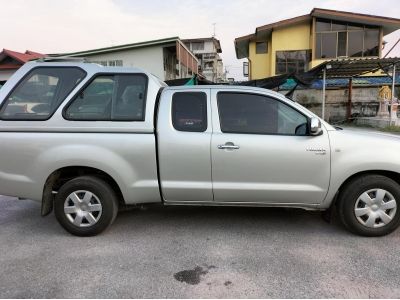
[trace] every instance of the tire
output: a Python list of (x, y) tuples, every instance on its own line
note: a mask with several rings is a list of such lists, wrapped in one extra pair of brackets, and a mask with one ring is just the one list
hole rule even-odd
[(347, 183), (340, 193), (336, 207), (339, 219), (348, 230), (358, 235), (371, 237), (384, 236), (394, 231), (400, 224), (400, 185), (390, 178), (380, 175), (376, 175), (370, 174), (357, 177)]
[(118, 200), (115, 192), (108, 183), (99, 178), (91, 176), (81, 176), (71, 180), (62, 185), (57, 194), (55, 200), (54, 208), (56, 217), (61, 226), (70, 233), (77, 236), (94, 236), (106, 230), (114, 221), (118, 212)]

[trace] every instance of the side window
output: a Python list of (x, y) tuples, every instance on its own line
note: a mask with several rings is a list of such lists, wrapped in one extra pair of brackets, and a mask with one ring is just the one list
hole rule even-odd
[(82, 70), (75, 67), (40, 67), (32, 70), (26, 76), (16, 87), (5, 100), (0, 111), (0, 118), (4, 120), (45, 120), (49, 118), (63, 101), (70, 93), (84, 78), (87, 74)]
[(178, 92), (173, 95), (172, 102), (172, 119), (174, 128), (179, 131), (198, 132), (204, 132), (207, 128), (207, 95), (202, 92)]
[(64, 114), (67, 120), (95, 121), (144, 121), (145, 113), (145, 108), (147, 89), (147, 77), (141, 74), (121, 74), (119, 75), (103, 75), (97, 76), (84, 90), (83, 89), (66, 109)]
[(111, 116), (111, 105), (114, 88), (114, 80), (113, 76), (100, 76), (96, 78), (82, 91), (78, 95), (69, 106), (66, 112), (67, 118), (71, 120), (110, 120)]
[(307, 118), (296, 110), (292, 108), (284, 103), (272, 98), (265, 96), (253, 94), (239, 93), (223, 92), (218, 94), (217, 99), (220, 119), (221, 131), (227, 133), (269, 134), (288, 135), (307, 135)]

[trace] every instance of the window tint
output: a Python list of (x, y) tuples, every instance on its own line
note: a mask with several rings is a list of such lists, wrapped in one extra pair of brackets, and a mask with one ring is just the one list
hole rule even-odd
[(316, 32), (330, 31), (331, 29), (331, 22), (330, 20), (318, 19), (317, 18), (316, 25)]
[(336, 56), (337, 42), (337, 33), (333, 32), (329, 33), (317, 34), (317, 43), (321, 43), (321, 53), (319, 57), (324, 58), (335, 58)]
[(5, 101), (0, 112), (1, 119), (8, 120), (47, 120), (55, 111), (62, 102), (69, 94), (82, 80), (87, 75), (84, 71), (78, 68), (68, 67), (40, 67), (32, 70), (15, 88)]
[(147, 78), (141, 74), (129, 75), (122, 74), (120, 75), (102, 75), (97, 77), (82, 91), (78, 95), (68, 107), (65, 113), (66, 119), (73, 120), (124, 121), (144, 121), (147, 80)]
[(352, 31), (348, 33), (348, 56), (351, 57), (362, 57), (363, 51), (363, 35), (364, 37), (363, 31)]
[(221, 132), (230, 133), (268, 134), (295, 135), (307, 135), (307, 118), (297, 111), (284, 103), (272, 98), (266, 96), (241, 93), (218, 93), (218, 104), (221, 128)]
[(180, 131), (201, 132), (205, 131), (207, 128), (207, 97), (205, 93), (199, 92), (178, 92), (173, 95), (172, 104), (172, 115), (173, 125), (175, 129)]
[(363, 56), (379, 56), (379, 30), (366, 30), (364, 34), (364, 51)]
[(346, 56), (347, 42), (347, 32), (338, 32), (338, 44), (337, 55), (338, 57), (342, 56)]

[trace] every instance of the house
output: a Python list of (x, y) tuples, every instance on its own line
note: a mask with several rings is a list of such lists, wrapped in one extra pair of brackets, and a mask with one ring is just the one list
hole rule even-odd
[(135, 67), (142, 68), (158, 77), (162, 80), (170, 80), (190, 77), (194, 74), (198, 74), (198, 60), (178, 37), (167, 38), (143, 42), (122, 45), (70, 53), (59, 54), (55, 56), (83, 57), (90, 62), (97, 63), (106, 66), (112, 66)]
[(214, 37), (210, 37), (208, 38), (184, 39), (182, 41), (193, 54), (198, 58), (200, 70), (202, 74), (207, 80), (218, 83), (227, 82), (223, 66), (222, 59), (219, 54), (223, 52), (219, 40)]
[(0, 85), (4, 84), (4, 82), (8, 80), (22, 65), (29, 61), (45, 57), (45, 55), (40, 53), (35, 52), (28, 50), (23, 53), (6, 49), (2, 49), (4, 50), (0, 54)]
[(247, 58), (249, 67), (249, 79), (258, 79), (286, 73), (301, 73), (310, 69), (325, 61), (342, 57), (363, 58), (382, 57), (382, 49), (384, 45), (383, 37), (395, 31), (400, 29), (400, 19), (340, 11), (315, 8), (309, 14), (257, 27), (252, 34), (236, 38), (235, 43), (236, 55), (238, 59)]

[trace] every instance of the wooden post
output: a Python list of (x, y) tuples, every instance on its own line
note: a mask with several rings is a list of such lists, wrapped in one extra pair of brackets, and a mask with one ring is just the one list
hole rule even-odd
[(353, 79), (351, 76), (349, 79), (348, 91), (348, 95), (347, 112), (347, 121), (350, 121), (352, 112), (352, 93), (353, 83)]

